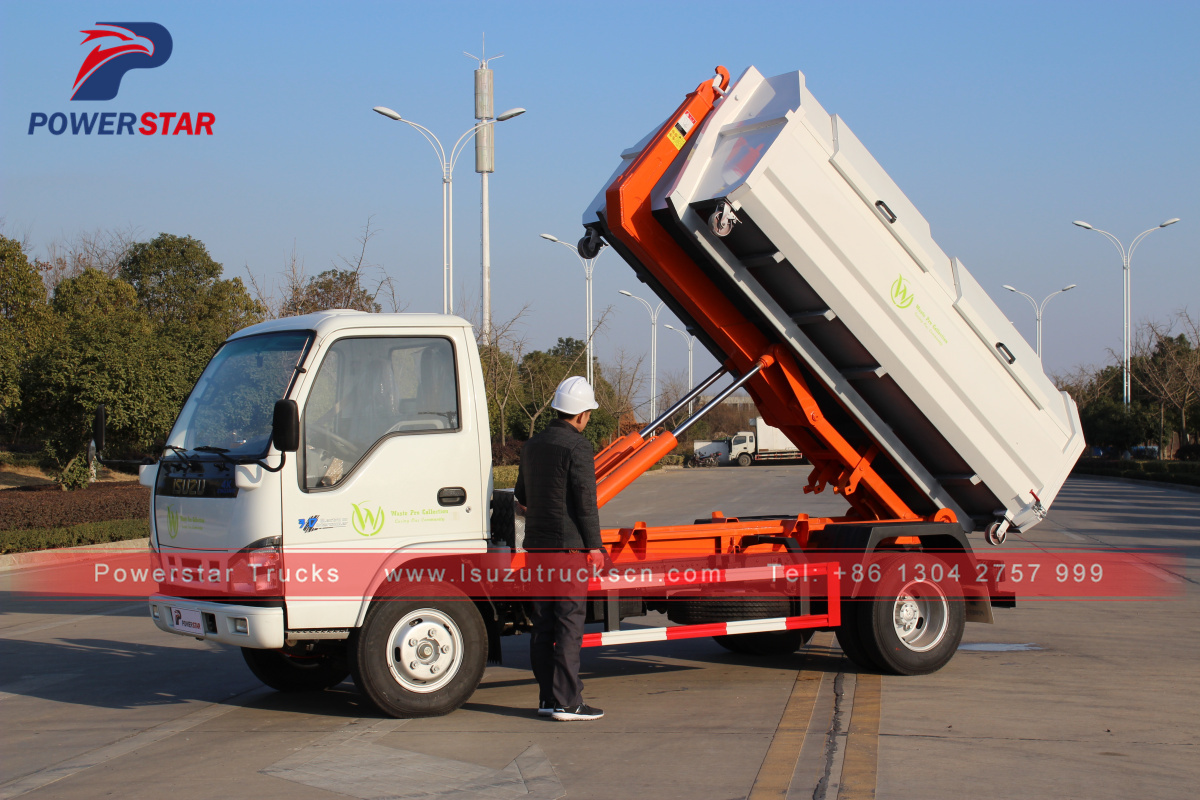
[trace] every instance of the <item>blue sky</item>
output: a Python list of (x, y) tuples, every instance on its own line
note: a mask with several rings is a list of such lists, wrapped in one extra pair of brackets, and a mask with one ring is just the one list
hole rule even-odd
[[(719, 63), (737, 75), (750, 64), (769, 75), (800, 69), (824, 108), (842, 116), (930, 222), (937, 242), (968, 266), (1031, 343), (1034, 315), (1026, 301), (999, 288), (1007, 282), (1039, 298), (1070, 282), (1080, 287), (1049, 304), (1044, 331), (1046, 366), (1052, 371), (1108, 360), (1107, 349), (1121, 347), (1121, 282), (1119, 257), (1103, 238), (1070, 225), (1082, 218), (1127, 240), (1171, 216), (1183, 222), (1148, 237), (1133, 260), (1134, 319), (1163, 318), (1184, 305), (1200, 313), (1200, 101), (1200, 3), (994, 3), (972, 2), (608, 3), (0, 3), (0, 213), (8, 236), (28, 237), (35, 251), (85, 230), (135, 227), (146, 239), (162, 231), (199, 237), (231, 277), (249, 270), (270, 284), (294, 248), (312, 275), (352, 252), (367, 217), (379, 231), (366, 255), (395, 279), (411, 311), (441, 310), (440, 173), (433, 152), (414, 130), (370, 112), (375, 105), (388, 105), (451, 141), (473, 124), (472, 74), (484, 31), (495, 71), (497, 110), (523, 105), (528, 113), (497, 128), (497, 172), (491, 177), (493, 306), (497, 319), (531, 303), (525, 329), (534, 348), (583, 331), (583, 274), (571, 254), (538, 238), (540, 232), (577, 239), (582, 212), (615, 166), (619, 153), (660, 121)], [(71, 104), (71, 84), (87, 50), (78, 31), (100, 21), (156, 21), (171, 30), (175, 52), (162, 68), (127, 73), (115, 101)], [(32, 111), (210, 111), (217, 116), (212, 137), (26, 135)], [(604, 361), (620, 346), (636, 353), (648, 349), (648, 316), (617, 290), (646, 291), (610, 251), (596, 265), (595, 306), (614, 308), (596, 349)], [(455, 173), (455, 277), (459, 296), (479, 297), (479, 183), (469, 150)], [(687, 352), (679, 336), (663, 330), (659, 340), (660, 372), (684, 370)], [(714, 365), (706, 354), (696, 359), (698, 375)]]

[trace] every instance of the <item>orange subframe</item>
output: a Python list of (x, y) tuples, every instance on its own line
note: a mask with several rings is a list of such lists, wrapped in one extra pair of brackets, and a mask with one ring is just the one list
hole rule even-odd
[[(727, 356), (725, 366), (739, 376), (761, 361), (765, 367), (745, 385), (765, 420), (784, 431), (814, 466), (804, 493), (819, 492), (828, 486), (847, 500), (852, 508), (845, 518), (809, 520), (805, 514), (796, 519), (714, 526), (704, 525), (646, 529), (644, 525), (620, 531), (604, 531), (604, 538), (616, 555), (627, 557), (656, 543), (695, 552), (735, 552), (739, 535), (768, 533), (796, 537), (803, 548), (810, 529), (840, 522), (891, 521), (955, 522), (954, 512), (944, 508), (927, 517), (914, 513), (871, 465), (881, 452), (873, 445), (859, 453), (823, 415), (792, 353), (783, 346), (772, 342), (735, 306), (651, 214), (651, 193), (676, 157), (680, 157), (687, 139), (697, 132), (720, 96), (712, 80), (706, 80), (691, 92), (620, 177), (611, 184), (606, 194), (606, 222), (610, 233), (622, 243)], [(661, 432), (643, 442), (636, 433), (616, 441), (597, 456), (598, 493), (602, 505), (676, 445), (675, 436)], [(681, 138), (677, 120), (689, 113), (695, 122)], [(728, 87), (729, 73), (718, 66), (722, 91)]]

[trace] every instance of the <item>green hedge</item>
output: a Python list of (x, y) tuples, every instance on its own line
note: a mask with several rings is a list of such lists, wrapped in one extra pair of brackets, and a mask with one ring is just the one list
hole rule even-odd
[(519, 467), (516, 465), (498, 466), (493, 468), (493, 479), (494, 489), (510, 489), (514, 487), (516, 482)]
[(1200, 462), (1166, 461), (1153, 461), (1082, 459), (1075, 466), (1072, 474), (1095, 475), (1146, 480), (1193, 486), (1200, 486)]
[(135, 519), (89, 523), (62, 528), (48, 528), (7, 531), (0, 531), (0, 553), (7, 554), (95, 544), (100, 544), (149, 537), (149, 519)]

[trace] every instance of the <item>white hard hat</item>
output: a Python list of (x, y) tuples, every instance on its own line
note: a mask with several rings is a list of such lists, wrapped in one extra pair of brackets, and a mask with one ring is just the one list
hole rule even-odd
[(586, 411), (598, 408), (592, 388), (584, 377), (574, 376), (562, 381), (557, 388), (551, 407), (560, 412), (571, 415), (576, 415)]

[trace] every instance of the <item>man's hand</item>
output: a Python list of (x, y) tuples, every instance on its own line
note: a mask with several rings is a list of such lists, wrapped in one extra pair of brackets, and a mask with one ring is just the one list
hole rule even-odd
[(587, 552), (588, 560), (591, 565), (598, 569), (604, 569), (612, 564), (611, 560), (606, 552), (603, 548), (598, 548)]

